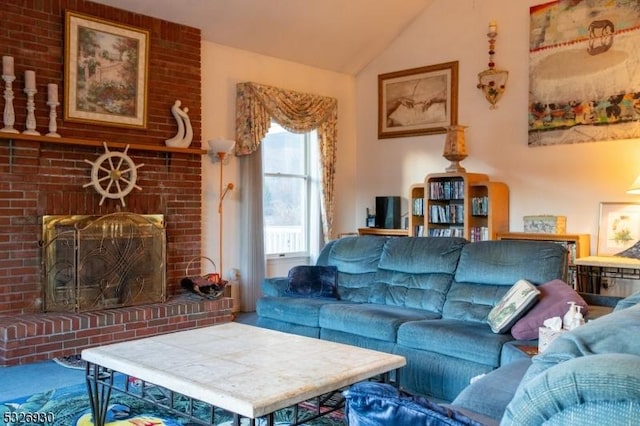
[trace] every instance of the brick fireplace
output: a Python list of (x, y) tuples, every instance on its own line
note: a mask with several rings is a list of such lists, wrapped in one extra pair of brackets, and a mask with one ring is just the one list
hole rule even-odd
[[(11, 139), (9, 134), (0, 134), (0, 366), (25, 363), (75, 353), (88, 346), (227, 321), (231, 318), (231, 302), (227, 299), (204, 301), (181, 293), (180, 281), (190, 260), (201, 255), (202, 211), (201, 164), (202, 154), (197, 152), (164, 152), (151, 149), (129, 149), (128, 154), (136, 164), (145, 164), (137, 170), (139, 190), (133, 190), (126, 198), (126, 207), (122, 206), (119, 199), (107, 199), (101, 204), (101, 196), (91, 187), (84, 187), (90, 180), (91, 167), (84, 160), (94, 161), (104, 152), (104, 148), (72, 144), (59, 144), (38, 140)], [(35, 69), (37, 78), (36, 115), (39, 132), (45, 133), (49, 110), (45, 104), (48, 82), (64, 88), (64, 12), (68, 9), (107, 20), (149, 29), (149, 54), (147, 116), (147, 129), (115, 127), (67, 121), (57, 118), (58, 132), (65, 138), (164, 147), (164, 140), (174, 135), (177, 127), (169, 109), (177, 98), (187, 107), (194, 132), (192, 148), (201, 148), (200, 30), (82, 0), (43, 0), (35, 2), (14, 2), (0, 0), (0, 6), (3, 10), (0, 35), (1, 54), (15, 57), (16, 79), (14, 89), (15, 129), (24, 130), (26, 119), (26, 98), (20, 88), (24, 86), (24, 70)], [(84, 215), (101, 216), (124, 211), (139, 214), (159, 214), (163, 216), (166, 233), (166, 302), (80, 313), (44, 312), (44, 275), (41, 243), (43, 217), (49, 215)], [(64, 92), (59, 99), (64, 106)]]

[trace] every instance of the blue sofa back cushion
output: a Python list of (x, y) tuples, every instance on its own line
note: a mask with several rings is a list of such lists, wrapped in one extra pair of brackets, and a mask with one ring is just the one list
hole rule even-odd
[(470, 418), (453, 408), (446, 408), (418, 396), (401, 395), (396, 388), (388, 384), (368, 382), (360, 382), (350, 387), (344, 394), (346, 400), (345, 415), (350, 426), (438, 426), (483, 426), (482, 424)]
[(389, 239), (384, 246), (376, 276), (375, 290), (371, 291), (370, 303), (382, 304), (422, 309), (435, 313), (440, 314), (458, 262), (461, 250), (467, 241), (461, 238), (429, 238), (417, 237)]
[(517, 281), (524, 279), (533, 284), (538, 285), (556, 279), (562, 279), (565, 275), (567, 251), (561, 245), (551, 242), (507, 240), (483, 241), (468, 244), (463, 247), (457, 269), (443, 308), (443, 318), (475, 322), (485, 322), (491, 310)]
[(364, 303), (368, 301), (370, 293), (370, 285), (375, 279), (378, 264), (384, 245), (389, 238), (376, 236), (360, 236), (356, 237), (346, 237), (334, 241), (329, 250), (326, 264), (338, 267), (338, 291), (340, 299), (360, 303)]
[(412, 274), (440, 273), (453, 275), (456, 269), (462, 248), (466, 244), (466, 240), (459, 238), (440, 237), (440, 238), (409, 237), (389, 239), (383, 248), (378, 267), (381, 269)]
[(376, 236), (360, 236), (358, 237), (347, 237), (336, 240), (334, 244), (332, 244), (327, 262), (328, 265), (336, 266), (341, 273), (354, 274), (375, 273), (377, 269), (383, 247), (388, 238)]
[(536, 285), (542, 284), (555, 279), (562, 279), (565, 275), (567, 251), (559, 244), (551, 242), (507, 240), (499, 241), (482, 241), (465, 245), (462, 250), (459, 263), (455, 275), (455, 281), (461, 283), (487, 284), (504, 285), (511, 286), (519, 280), (524, 279)]
[(324, 266), (302, 265), (293, 267), (288, 274), (288, 287), (285, 293), (286, 296), (316, 298), (332, 298), (334, 299), (338, 297), (337, 286), (337, 267), (333, 266)]
[(410, 274), (388, 271), (379, 271), (377, 277), (381, 282), (372, 283), (368, 302), (372, 303), (405, 307), (426, 310), (441, 315), (446, 296), (451, 284), (452, 278), (449, 274)]

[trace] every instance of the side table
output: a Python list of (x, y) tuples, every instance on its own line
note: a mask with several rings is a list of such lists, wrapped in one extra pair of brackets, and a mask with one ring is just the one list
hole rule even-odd
[(602, 287), (602, 278), (605, 277), (627, 279), (640, 279), (640, 259), (636, 259), (616, 256), (589, 256), (576, 259), (575, 262), (577, 268), (578, 284), (578, 291), (581, 292), (600, 294)]

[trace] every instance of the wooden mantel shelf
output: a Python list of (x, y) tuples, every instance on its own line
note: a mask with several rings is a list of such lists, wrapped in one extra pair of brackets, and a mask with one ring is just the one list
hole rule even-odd
[(133, 143), (113, 142), (60, 137), (54, 137), (31, 135), (25, 135), (17, 133), (8, 133), (0, 132), (0, 139), (5, 140), (11, 140), (32, 141), (42, 143), (46, 143), (66, 145), (101, 147), (106, 143), (109, 148), (118, 148), (125, 149), (128, 145), (130, 150), (149, 151), (171, 153), (192, 154), (203, 155), (207, 154), (207, 150), (196, 148), (178, 148), (156, 145), (137, 144)]

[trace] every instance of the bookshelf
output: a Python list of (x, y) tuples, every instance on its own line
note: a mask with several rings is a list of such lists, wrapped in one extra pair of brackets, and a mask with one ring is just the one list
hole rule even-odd
[(425, 198), (424, 184), (415, 184), (410, 187), (408, 199), (410, 204), (409, 209), (408, 222), (408, 227), (409, 235), (414, 236), (424, 236), (424, 222), (425, 214), (424, 216)]
[(423, 183), (411, 185), (409, 189), (409, 236), (459, 236), (474, 241), (494, 239), (499, 232), (507, 232), (509, 223), (509, 190), (506, 184), (499, 182), (490, 182), (488, 175), (476, 173), (437, 173), (427, 175)]
[(590, 254), (590, 234), (551, 234), (535, 233), (513, 232), (497, 233), (497, 239), (547, 241), (556, 242), (564, 246), (568, 250), (567, 263), (567, 283), (571, 285), (574, 289), (577, 289), (577, 272), (576, 259), (589, 256)]
[(468, 240), (472, 241), (493, 240), (499, 232), (506, 232), (509, 228), (509, 190), (507, 185), (501, 182), (493, 182), (485, 181), (472, 184), (469, 190), (470, 206), (470, 215), (467, 215), (469, 234)]
[(425, 180), (425, 211), (426, 219), (424, 236), (455, 236), (465, 238), (470, 241), (493, 239), (498, 232), (508, 230), (508, 219), (509, 199), (508, 188), (504, 183), (492, 182), (486, 174), (472, 173), (441, 173), (428, 175)]

